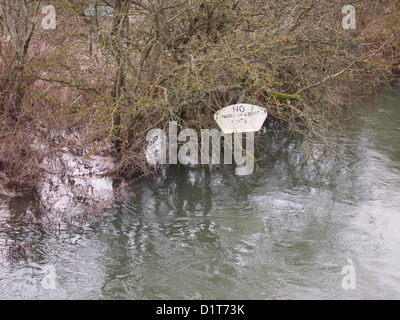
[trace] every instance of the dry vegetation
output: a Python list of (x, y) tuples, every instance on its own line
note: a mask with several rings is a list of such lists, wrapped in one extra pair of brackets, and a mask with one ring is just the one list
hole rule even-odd
[[(241, 102), (257, 104), (268, 108), (270, 117), (288, 124), (295, 133), (304, 134), (308, 141), (319, 141), (331, 147), (331, 136), (340, 130), (341, 111), (351, 105), (353, 95), (370, 94), (381, 85), (393, 79), (398, 70), (393, 67), (399, 60), (400, 3), (396, 0), (350, 0), (357, 10), (357, 30), (343, 30), (341, 8), (350, 1), (308, 0), (300, 1), (286, 0), (194, 0), (38, 1), (15, 0), (0, 3), (0, 173), (0, 183), (15, 190), (33, 190), (41, 176), (39, 165), (43, 157), (69, 143), (60, 133), (78, 131), (92, 152), (100, 152), (96, 146), (110, 142), (117, 163), (116, 173), (129, 177), (148, 171), (143, 151), (145, 133), (152, 128), (164, 128), (170, 120), (176, 120), (182, 127), (205, 128), (215, 127), (212, 117), (213, 113), (229, 104)], [(57, 8), (57, 30), (43, 30), (41, 8), (49, 3)], [(99, 8), (97, 16), (87, 17), (83, 14), (88, 3), (113, 6), (113, 16), (102, 16)]]

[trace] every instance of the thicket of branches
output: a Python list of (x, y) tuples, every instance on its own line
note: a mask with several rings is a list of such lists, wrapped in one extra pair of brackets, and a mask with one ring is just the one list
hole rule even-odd
[[(288, 124), (292, 130), (329, 145), (331, 136), (340, 129), (340, 116), (343, 108), (352, 104), (351, 96), (369, 93), (393, 78), (396, 72), (393, 67), (399, 60), (400, 3), (395, 0), (351, 0), (357, 11), (357, 30), (343, 30), (341, 24), (343, 16), (341, 9), (349, 1), (309, 0), (300, 1), (286, 0), (194, 0), (36, 1), (15, 0), (0, 3), (0, 126), (0, 171), (8, 173), (1, 180), (9, 186), (31, 188), (40, 175), (38, 167), (45, 148), (32, 147), (37, 143), (60, 148), (60, 131), (79, 130), (88, 142), (109, 141), (113, 145), (119, 173), (130, 176), (146, 171), (147, 167), (143, 150), (146, 132), (152, 128), (164, 128), (170, 120), (176, 120), (181, 127), (202, 128), (216, 127), (211, 118), (214, 112), (230, 104), (245, 102), (267, 107), (270, 117)], [(50, 4), (57, 8), (57, 30), (41, 29), (42, 7)], [(90, 3), (95, 6), (95, 15), (88, 17), (84, 13)], [(113, 14), (104, 14), (104, 6), (113, 7)]]

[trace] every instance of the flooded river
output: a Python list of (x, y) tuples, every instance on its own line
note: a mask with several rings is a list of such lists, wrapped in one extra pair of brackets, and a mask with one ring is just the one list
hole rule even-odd
[[(400, 299), (400, 93), (385, 92), (372, 101), (356, 107), (346, 126), (348, 138), (341, 141), (352, 153), (341, 159), (324, 159), (319, 162), (307, 163), (305, 151), (285, 132), (268, 134), (259, 138), (265, 149), (256, 172), (249, 176), (241, 177), (235, 175), (233, 170), (204, 167), (176, 169), (172, 167), (159, 177), (147, 179), (133, 185), (134, 194), (125, 196), (110, 210), (89, 221), (49, 231), (37, 223), (28, 225), (19, 221), (24, 200), (0, 201), (0, 299), (352, 299)], [(24, 255), (18, 254), (18, 244), (24, 247)], [(348, 287), (352, 280), (355, 290)], [(352, 272), (342, 274), (343, 268)]]

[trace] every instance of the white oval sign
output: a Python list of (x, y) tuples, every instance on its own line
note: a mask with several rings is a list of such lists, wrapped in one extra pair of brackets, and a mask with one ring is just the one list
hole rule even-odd
[(267, 117), (267, 109), (255, 105), (245, 104), (237, 104), (235, 105), (228, 106), (218, 111), (214, 116), (215, 120), (225, 134), (236, 133), (251, 132), (255, 132), (260, 130), (264, 122)]

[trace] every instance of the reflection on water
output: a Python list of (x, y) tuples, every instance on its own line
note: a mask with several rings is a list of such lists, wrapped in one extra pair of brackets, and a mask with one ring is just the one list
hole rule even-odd
[[(239, 177), (229, 168), (170, 168), (160, 177), (143, 181), (135, 186), (135, 196), (118, 202), (114, 210), (93, 222), (84, 223), (79, 227), (49, 232), (38, 223), (28, 226), (19, 222), (17, 207), (26, 205), (22, 200), (14, 200), (10, 214), (5, 204), (0, 201), (0, 298), (156, 299), (295, 299), (400, 298), (400, 99), (398, 94), (381, 94), (370, 106), (360, 106), (349, 126), (349, 138), (344, 142), (360, 159), (341, 161), (328, 160), (304, 166), (304, 153), (286, 133), (264, 137), (265, 157), (259, 164), (259, 170), (251, 176)], [(341, 269), (348, 264), (355, 266), (357, 286), (356, 290), (343, 290)], [(44, 290), (42, 286), (43, 268), (50, 265), (56, 268), (56, 290)], [(26, 258), (12, 258), (13, 249), (26, 252)]]

